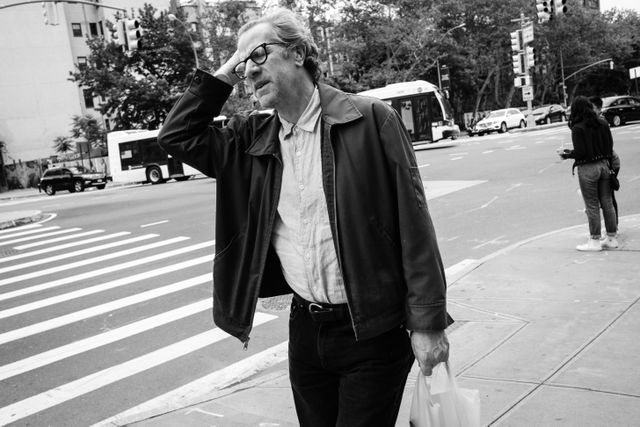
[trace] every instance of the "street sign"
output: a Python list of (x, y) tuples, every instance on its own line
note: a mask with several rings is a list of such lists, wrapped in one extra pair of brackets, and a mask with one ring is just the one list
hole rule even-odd
[(531, 86), (523, 86), (522, 89), (522, 97), (524, 101), (532, 101), (533, 99), (533, 87)]
[(522, 35), (523, 43), (526, 44), (532, 42), (534, 39), (534, 33), (533, 24), (534, 23), (530, 22), (529, 23), (524, 25), (522, 29)]
[(630, 79), (640, 78), (640, 66), (639, 66), (637, 67), (636, 67), (629, 69), (629, 73)]

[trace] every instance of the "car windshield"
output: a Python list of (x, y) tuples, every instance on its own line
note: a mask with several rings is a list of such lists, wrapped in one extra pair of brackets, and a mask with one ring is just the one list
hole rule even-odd
[(491, 112), (487, 118), (492, 118), (505, 116), (506, 112), (506, 110), (499, 110)]

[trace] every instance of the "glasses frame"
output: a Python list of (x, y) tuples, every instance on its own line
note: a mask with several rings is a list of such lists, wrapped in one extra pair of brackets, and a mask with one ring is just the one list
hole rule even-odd
[[(247, 77), (244, 71), (241, 75), (238, 71), (238, 67), (242, 64), (245, 64), (245, 71), (246, 69), (246, 63), (250, 60), (257, 65), (263, 65), (267, 60), (269, 55), (269, 51), (265, 47), (272, 45), (278, 45), (289, 46), (289, 43), (279, 42), (265, 42), (255, 47), (246, 58), (235, 65), (233, 71), (234, 75), (243, 81)], [(264, 59), (260, 62), (253, 59), (252, 56), (256, 50), (260, 49), (261, 47), (265, 52)]]

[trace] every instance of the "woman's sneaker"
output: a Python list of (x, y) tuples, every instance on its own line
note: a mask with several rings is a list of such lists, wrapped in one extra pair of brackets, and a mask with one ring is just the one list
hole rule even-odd
[(587, 243), (581, 245), (577, 245), (576, 248), (579, 251), (601, 251), (603, 248), (599, 239), (589, 239)]
[(615, 249), (619, 246), (618, 242), (616, 238), (611, 236), (607, 236), (602, 242), (601, 240), (601, 247), (604, 249)]

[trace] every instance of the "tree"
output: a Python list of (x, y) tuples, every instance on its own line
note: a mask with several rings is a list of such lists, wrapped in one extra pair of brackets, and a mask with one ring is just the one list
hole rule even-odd
[[(194, 68), (194, 59), (188, 35), (181, 29), (174, 28), (176, 24), (167, 19), (168, 11), (160, 12), (149, 4), (145, 4), (143, 9), (139, 9), (138, 19), (145, 30), (143, 48), (125, 54), (115, 42), (106, 42), (103, 37), (95, 37), (87, 40), (91, 52), (87, 60), (87, 66), (74, 72), (72, 78), (81, 87), (90, 88), (94, 95), (99, 96), (106, 101), (98, 106), (98, 110), (104, 115), (110, 117), (115, 124), (113, 130), (136, 128), (157, 129), (161, 124), (175, 102), (186, 88)], [(180, 10), (173, 11), (179, 19), (183, 19)], [(107, 22), (108, 29), (113, 30), (114, 23)]]
[(106, 148), (106, 133), (101, 124), (96, 118), (89, 114), (84, 115), (73, 115), (72, 120), (71, 137), (76, 139), (83, 139), (88, 142), (90, 146), (97, 148)]
[(59, 136), (54, 139), (54, 143), (53, 147), (56, 153), (66, 154), (70, 152), (74, 151), (74, 147), (72, 139), (68, 137), (63, 136)]

